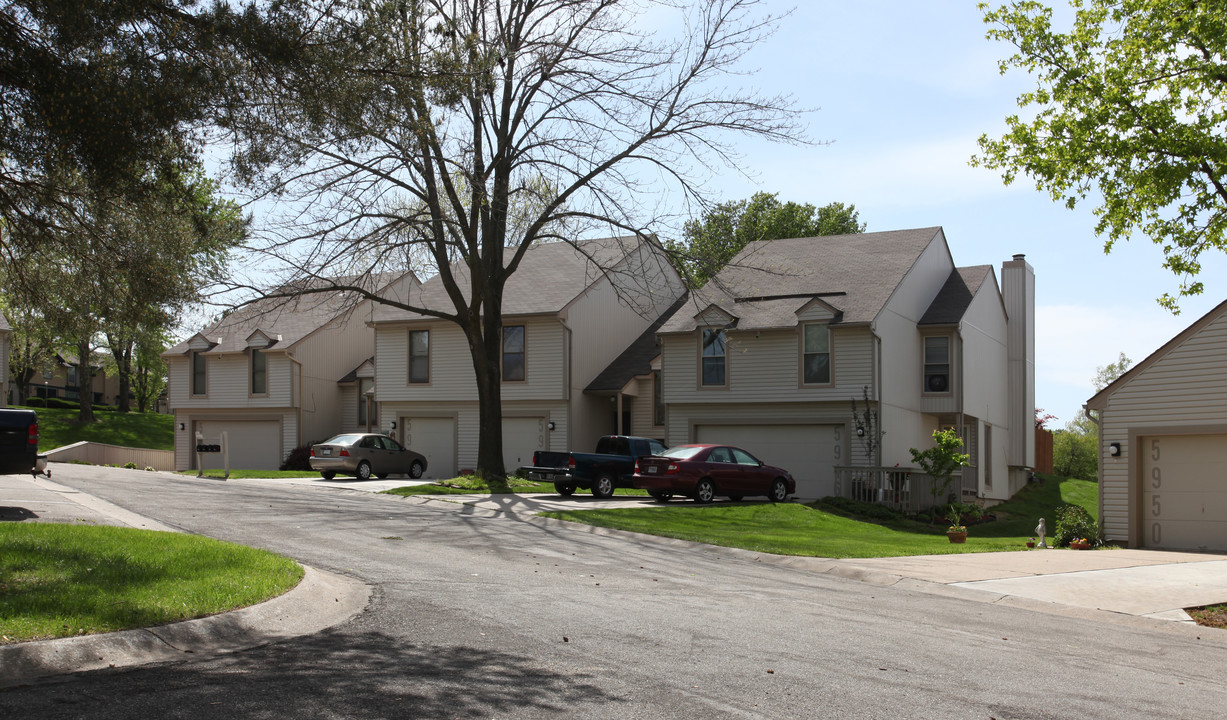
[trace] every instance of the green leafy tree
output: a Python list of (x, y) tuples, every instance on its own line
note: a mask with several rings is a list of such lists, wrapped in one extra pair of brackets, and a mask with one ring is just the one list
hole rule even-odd
[(935, 445), (922, 451), (914, 448), (909, 449), (913, 460), (922, 470), (934, 480), (931, 490), (935, 506), (939, 504), (938, 499), (947, 495), (955, 471), (969, 465), (969, 455), (960, 451), (963, 447), (963, 441), (953, 429), (935, 431), (932, 435)]
[(1165, 266), (1182, 279), (1177, 298), (1166, 292), (1159, 303), (1178, 313), (1178, 298), (1202, 293), (1200, 256), (1208, 250), (1224, 250), (1227, 220), (1227, 108), (1222, 99), (1227, 86), (1227, 3), (1191, 0), (1082, 0), (1071, 3), (1076, 10), (1072, 28), (1066, 33), (1052, 27), (1052, 8), (1030, 0), (1019, 0), (994, 8), (981, 3), (989, 38), (1012, 44), (1018, 51), (1000, 63), (1002, 73), (1014, 68), (1034, 75), (1038, 87), (1017, 98), (1026, 115), (1007, 117), (1008, 131), (999, 139), (980, 137), (981, 154), (972, 158), (972, 164), (1000, 170), (1007, 185), (1021, 173), (1033, 178), (1038, 189), (1071, 207), (1095, 197), (1098, 234), (1106, 235), (1105, 250), (1139, 232), (1163, 247)]
[[(625, 3), (612, 0), (402, 0), (301, 0), (277, 5), (289, 24), (304, 27), (302, 59), (248, 75), (237, 93), (250, 101), (232, 106), (224, 127), (242, 141), (233, 166), (257, 191), (281, 199), (285, 222), (271, 229), (258, 248), (262, 258), (288, 275), (313, 279), (297, 285), (301, 292), (340, 292), (455, 323), (465, 335), (474, 371), (479, 408), (478, 470), (488, 481), (504, 478), (501, 429), (500, 338), (504, 287), (534, 243), (616, 234), (650, 238), (658, 221), (653, 193), (674, 190), (694, 200), (703, 198), (702, 171), (735, 155), (732, 140), (749, 136), (788, 141), (800, 135), (791, 100), (739, 89), (727, 81), (745, 53), (771, 32), (772, 19), (758, 15), (754, 0)], [(451, 307), (420, 307), (410, 300), (382, 297), (361, 284), (326, 280), (405, 268), (405, 259), (426, 256), (422, 276), (438, 272)], [(678, 23), (643, 29), (643, 12), (685, 13)], [(255, 281), (246, 284), (272, 298), (280, 294)]]
[(819, 208), (807, 203), (780, 202), (777, 194), (760, 192), (748, 199), (718, 203), (700, 218), (687, 221), (683, 227), (683, 240), (665, 244), (678, 259), (681, 272), (692, 287), (700, 287), (736, 256), (746, 245), (754, 241), (860, 233), (865, 231), (866, 225), (860, 222), (855, 206), (836, 202)]
[(1125, 373), (1132, 365), (1133, 361), (1127, 357), (1125, 353), (1121, 352), (1116, 362), (1097, 368), (1096, 376), (1093, 380), (1093, 384), (1097, 393), (1101, 391)]

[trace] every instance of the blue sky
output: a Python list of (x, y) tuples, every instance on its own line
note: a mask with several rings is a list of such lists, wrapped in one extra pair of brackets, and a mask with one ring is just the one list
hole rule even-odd
[[(1105, 256), (1090, 204), (1071, 211), (1049, 199), (1025, 176), (1006, 188), (996, 173), (967, 166), (980, 134), (1001, 135), (1007, 115), (1019, 112), (1015, 98), (1034, 84), (1021, 72), (999, 75), (997, 61), (1009, 55), (1010, 46), (984, 39), (985, 28), (975, 2), (880, 0), (876, 2), (809, 2), (798, 5), (772, 38), (746, 60), (757, 71), (751, 81), (765, 91), (792, 92), (800, 106), (821, 108), (807, 117), (810, 138), (831, 144), (802, 147), (742, 143), (742, 167), (753, 179), (728, 171), (713, 181), (721, 199), (740, 199), (760, 190), (779, 193), (781, 199), (823, 205), (833, 201), (854, 203), (871, 231), (942, 225), (957, 265), (1000, 265), (1016, 253), (1024, 253), (1037, 275), (1037, 405), (1058, 416), (1057, 427), (1074, 418), (1091, 394), (1096, 368), (1115, 361), (1122, 351), (1137, 363), (1225, 298), (1224, 258), (1217, 254), (1201, 271), (1207, 294), (1181, 302), (1182, 314), (1175, 317), (1157, 305), (1155, 298), (1178, 289), (1179, 279), (1161, 267), (1161, 249), (1143, 237), (1119, 245)], [(772, 12), (786, 12), (793, 2), (767, 2)]]

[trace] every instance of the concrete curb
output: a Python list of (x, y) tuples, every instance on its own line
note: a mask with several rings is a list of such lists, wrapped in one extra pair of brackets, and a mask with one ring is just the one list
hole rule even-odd
[(0, 689), (29, 684), (49, 677), (87, 671), (175, 661), (235, 652), (295, 637), (313, 634), (346, 621), (365, 610), (372, 588), (357, 580), (304, 566), (305, 573), (301, 582), (289, 592), (260, 604), (217, 615), (161, 626), (102, 634), (0, 646)]

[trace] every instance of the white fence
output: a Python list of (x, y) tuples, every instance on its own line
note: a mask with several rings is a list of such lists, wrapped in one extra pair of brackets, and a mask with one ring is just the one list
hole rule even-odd
[(956, 472), (945, 494), (933, 495), (935, 480), (918, 469), (893, 467), (859, 467), (837, 466), (835, 470), (835, 495), (860, 501), (884, 505), (901, 512), (914, 513), (948, 502), (952, 498), (964, 502), (975, 501), (978, 491), (974, 474), (968, 474), (965, 478), (961, 472)]
[(79, 461), (97, 465), (114, 465), (123, 466), (133, 462), (140, 470), (150, 466), (157, 470), (174, 471), (174, 451), (133, 448), (83, 441), (45, 452), (49, 462), (62, 462)]

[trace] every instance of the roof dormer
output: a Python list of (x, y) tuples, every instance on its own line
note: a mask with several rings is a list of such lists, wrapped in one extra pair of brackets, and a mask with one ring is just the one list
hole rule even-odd
[(716, 326), (729, 327), (734, 326), (739, 319), (737, 316), (733, 315), (717, 305), (712, 304), (699, 313), (694, 318), (699, 325), (706, 326)]
[(198, 333), (188, 340), (188, 350), (194, 352), (204, 352), (212, 349), (222, 342), (222, 338), (209, 338), (202, 333)]
[(282, 335), (266, 333), (258, 328), (246, 338), (246, 343), (248, 348), (261, 349), (265, 349), (273, 345), (282, 340)]
[(814, 298), (801, 306), (796, 312), (799, 323), (812, 322), (822, 322), (837, 323), (842, 319), (843, 311), (830, 303), (820, 298)]

